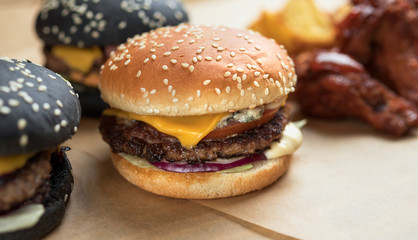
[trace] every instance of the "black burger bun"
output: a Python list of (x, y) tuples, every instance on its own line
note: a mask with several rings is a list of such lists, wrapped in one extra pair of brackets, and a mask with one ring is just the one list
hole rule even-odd
[(71, 165), (65, 153), (66, 148), (61, 148), (58, 154), (53, 154), (51, 159), (52, 169), (49, 181), (51, 187), (50, 191), (42, 203), (45, 209), (45, 212), (36, 225), (30, 228), (20, 230), (12, 232), (0, 233), (0, 239), (5, 240), (25, 240), (29, 239), (34, 240), (40, 239), (48, 234), (60, 224), (64, 216), (67, 202), (70, 197), (74, 184)]
[(142, 1), (120, 0), (77, 0), (73, 1), (63, 0), (49, 1), (45, 2), (40, 10), (36, 20), (36, 32), (40, 39), (44, 42), (45, 66), (50, 69), (60, 74), (72, 82), (76, 91), (80, 96), (80, 100), (84, 116), (99, 117), (101, 113), (108, 105), (101, 100), (98, 88), (98, 78), (101, 66), (108, 58), (110, 54), (119, 44), (123, 43), (129, 38), (162, 26), (174, 26), (184, 22), (188, 22), (188, 16), (181, 2), (177, 0), (152, 0)]
[(74, 90), (70, 82), (50, 70), (26, 60), (18, 60), (0, 56), (0, 239), (40, 239), (55, 228), (61, 221), (64, 215), (65, 209), (73, 187), (73, 177), (70, 163), (64, 152), (69, 149), (60, 145), (72, 136), (77, 130), (81, 115), (81, 108), (77, 93)]
[(0, 156), (5, 156), (29, 153), (50, 148), (63, 142), (75, 133), (81, 116), (81, 107), (77, 96), (70, 83), (59, 75), (41, 66), (27, 61), (4, 58), (0, 58)]
[(147, 32), (155, 28), (169, 25), (173, 26), (188, 21), (188, 16), (182, 4), (176, 0), (126, 1), (128, 0), (92, 0), (86, 1), (78, 0), (74, 1), (60, 0), (58, 1), (47, 1), (43, 6), (36, 20), (36, 31), (39, 37), (48, 45), (72, 45), (82, 47), (112, 45), (117, 45), (126, 41), (127, 37), (132, 37), (143, 32)]

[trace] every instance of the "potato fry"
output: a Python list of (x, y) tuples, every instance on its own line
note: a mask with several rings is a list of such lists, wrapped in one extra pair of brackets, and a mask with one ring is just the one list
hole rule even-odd
[(274, 39), (279, 43), (284, 45), (291, 54), (297, 54), (297, 53), (315, 48), (321, 47), (325, 48), (333, 46), (335, 39), (335, 27), (336, 22), (343, 18), (348, 11), (345, 9), (338, 10), (333, 14), (328, 14), (319, 10), (316, 6), (313, 0), (290, 0), (284, 8), (277, 12), (272, 12), (266, 11), (262, 12), (260, 18), (249, 27), (249, 28), (257, 31), (266, 36)]

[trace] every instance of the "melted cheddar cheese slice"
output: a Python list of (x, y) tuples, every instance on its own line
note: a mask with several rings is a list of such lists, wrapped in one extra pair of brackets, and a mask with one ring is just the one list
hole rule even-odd
[(1, 175), (15, 171), (15, 170), (23, 167), (26, 163), (34, 154), (30, 153), (32, 154), (26, 154), (10, 156), (0, 156), (0, 175)]
[(87, 73), (91, 69), (95, 59), (103, 58), (103, 53), (99, 47), (85, 48), (79, 48), (72, 46), (66, 46), (60, 45), (52, 48), (51, 53), (55, 56), (67, 63), (70, 68), (81, 71), (83, 73)]
[(116, 116), (121, 118), (132, 119), (145, 122), (155, 128), (159, 131), (172, 136), (176, 137), (184, 147), (190, 148), (194, 146), (209, 133), (215, 128), (218, 122), (229, 113), (214, 114), (195, 116), (170, 117), (164, 116), (144, 115), (140, 115), (119, 110), (113, 109), (106, 109), (102, 114)]

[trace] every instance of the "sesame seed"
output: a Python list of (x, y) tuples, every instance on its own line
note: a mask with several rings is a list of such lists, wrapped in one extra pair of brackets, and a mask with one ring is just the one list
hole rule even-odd
[(131, 60), (129, 59), (125, 61), (124, 65), (128, 65), (129, 64)]
[(172, 91), (173, 87), (171, 86), (172, 85), (168, 86), (168, 92), (170, 93)]
[(200, 61), (204, 60), (202, 59), (204, 58), (200, 55), (196, 57), (198, 58), (197, 59)]
[(144, 63), (146, 63), (151, 59), (148, 58), (147, 57), (144, 61)]
[(146, 89), (141, 87), (140, 90), (140, 91), (144, 93), (145, 91), (146, 93)]
[(20, 102), (18, 100), (14, 99), (9, 99), (8, 102), (9, 106), (14, 107), (15, 107), (19, 106)]
[(18, 130), (22, 130), (27, 126), (27, 122), (26, 119), (21, 118), (21, 119), (18, 120), (17, 125)]
[(209, 84), (210, 84), (211, 80), (205, 80), (203, 83), (205, 86)]
[(50, 77), (50, 78), (55, 80), (56, 78), (56, 77), (50, 74), (47, 75)]
[(50, 108), (50, 104), (48, 103), (44, 103), (43, 106), (44, 111), (45, 110), (49, 110)]
[(60, 124), (62, 127), (66, 127), (68, 124), (69, 123), (65, 120), (62, 120)]
[(270, 74), (267, 74), (263, 75), (264, 80), (265, 79), (268, 79), (269, 75)]
[(224, 48), (220, 47), (219, 48), (218, 46), (217, 51), (222, 52), (220, 51), (224, 51)]
[(47, 87), (44, 85), (39, 85), (38, 87), (38, 91), (43, 92), (47, 90)]
[(116, 70), (118, 68), (114, 63), (110, 68), (111, 71)]
[(239, 83), (238, 82), (237, 87), (239, 90), (242, 90), (242, 85), (243, 84)]
[(176, 90), (172, 90), (171, 95), (172, 93), (172, 97), (175, 97), (176, 93)]
[(54, 126), (54, 130), (57, 134), (60, 130), (61, 126), (58, 124), (57, 124)]
[(212, 61), (212, 57), (208, 56), (204, 58), (206, 59), (204, 60), (208, 61)]
[(189, 44), (192, 44), (196, 41), (193, 39), (189, 41)]
[(156, 52), (156, 49), (150, 49), (151, 54), (152, 53)]
[(218, 48), (218, 44), (214, 43), (211, 45), (213, 48)]
[(198, 54), (202, 53), (203, 49), (200, 49), (196, 50), (196, 53)]
[(240, 94), (242, 97), (245, 95), (245, 91), (243, 90), (242, 91), (241, 89)]
[(193, 96), (190, 97), (186, 100), (189, 101), (193, 101), (194, 97), (193, 99)]
[(283, 77), (283, 76), (281, 72), (279, 71), (278, 73), (281, 80)]
[(61, 114), (61, 110), (57, 108), (55, 109), (54, 110), (54, 114), (55, 116), (59, 116)]
[(157, 45), (158, 48), (164, 46), (164, 43), (162, 43), (160, 44)]
[(174, 46), (170, 49), (173, 50), (175, 50), (179, 49), (179, 46)]
[(258, 62), (261, 66), (263, 63), (264, 62), (260, 59), (255, 60), (257, 61), (257, 64)]
[(174, 103), (179, 102), (179, 99), (175, 98), (171, 101)]
[(228, 85), (225, 89), (226, 93), (229, 94), (230, 92), (230, 87)]
[(177, 62), (177, 60), (173, 59), (169, 60), (172, 62), (170, 63), (176, 64)]
[(162, 55), (167, 56), (171, 55), (171, 52), (166, 52)]
[(216, 58), (217, 61), (220, 61), (222, 58), (221, 54), (220, 56), (219, 54)]
[(256, 100), (256, 96), (253, 92), (252, 97), (252, 99)]
[(269, 95), (269, 89), (267, 87), (265, 90), (265, 94), (266, 96)]
[(189, 64), (185, 63), (183, 63), (181, 64), (183, 68), (188, 68), (189, 66)]
[(260, 46), (258, 45), (257, 44), (254, 48), (259, 51), (261, 50)]
[(165, 85), (168, 85), (168, 79), (164, 79), (163, 82)]
[(261, 73), (259, 71), (255, 71), (254, 74), (255, 78), (256, 77), (260, 76)]
[(201, 96), (201, 92), (202, 91), (198, 90), (196, 92), (197, 97), (199, 98)]
[(260, 87), (259, 83), (256, 81), (253, 82), (256, 87)]
[(155, 60), (156, 59), (156, 55), (153, 54), (151, 57), (152, 60)]
[(22, 147), (27, 145), (28, 141), (28, 136), (26, 134), (22, 134), (19, 140), (20, 147), (21, 145)]
[(140, 77), (140, 76), (142, 72), (143, 71), (139, 70), (136, 75), (136, 77)]
[(245, 51), (245, 48), (241, 47), (243, 48), (238, 49), (241, 51)]
[(235, 52), (231, 52), (230, 55), (231, 57), (235, 57), (236, 53), (235, 55)]
[(277, 53), (276, 56), (280, 61), (282, 59), (279, 53)]
[(216, 37), (212, 39), (214, 40), (212, 41), (219, 41), (221, 39), (217, 37)]
[(245, 74), (242, 75), (242, 79), (244, 82), (247, 78), (247, 75)]
[(57, 105), (62, 108), (63, 108), (63, 104), (60, 100), (56, 100)]
[(156, 93), (156, 89), (154, 89), (150, 91), (151, 96), (152, 95)]
[(195, 68), (193, 67), (195, 66), (189, 66), (189, 71), (192, 72), (193, 72)]
[(281, 86), (280, 82), (276, 80), (275, 83), (278, 87), (282, 87)]
[(219, 88), (215, 88), (215, 92), (219, 95), (221, 94), (221, 90)]
[(226, 71), (228, 72), (225, 72), (224, 77), (227, 77), (231, 76), (231, 72), (230, 71)]
[(236, 71), (241, 73), (244, 72), (244, 69), (240, 68), (237, 68)]
[(176, 42), (179, 44), (183, 42), (185, 41), (182, 39), (181, 39)]
[(162, 68), (165, 72), (166, 71), (168, 70), (168, 67), (165, 65), (163, 65)]
[(234, 66), (232, 65), (234, 64), (231, 63), (227, 64), (228, 69), (229, 68), (232, 68)]

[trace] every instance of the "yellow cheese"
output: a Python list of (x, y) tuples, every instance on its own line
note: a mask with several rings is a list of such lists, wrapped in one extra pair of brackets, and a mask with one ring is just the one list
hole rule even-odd
[(145, 122), (155, 128), (159, 131), (177, 138), (183, 146), (190, 148), (195, 145), (216, 127), (217, 123), (224, 117), (229, 114), (227, 113), (193, 116), (171, 117), (164, 116), (144, 115), (140, 115), (132, 113), (122, 111), (114, 109), (106, 109), (104, 112), (105, 115), (110, 115), (117, 116), (122, 118), (133, 119)]
[(86, 73), (92, 68), (93, 63), (95, 59), (103, 58), (103, 53), (99, 47), (85, 48), (79, 48), (72, 46), (66, 46), (60, 45), (52, 48), (51, 53), (55, 56), (67, 63), (70, 68), (81, 71), (81, 72)]
[(20, 168), (24, 166), (29, 159), (31, 157), (35, 154), (32, 153), (30, 154), (26, 154), (10, 156), (0, 156), (0, 175), (7, 173), (13, 172), (15, 170)]

